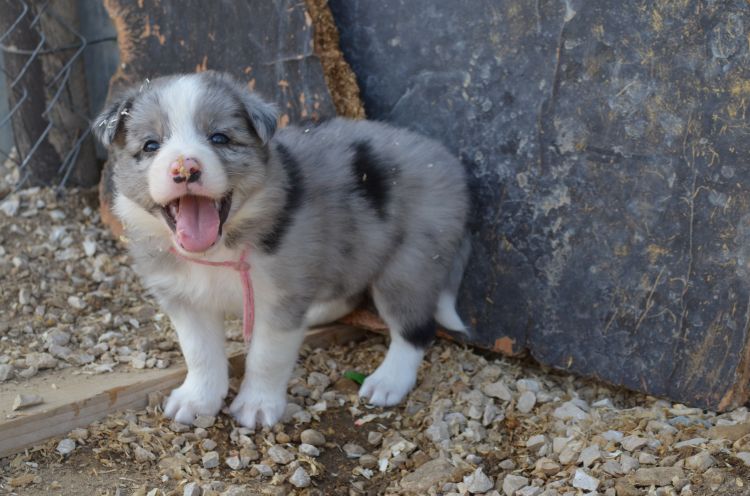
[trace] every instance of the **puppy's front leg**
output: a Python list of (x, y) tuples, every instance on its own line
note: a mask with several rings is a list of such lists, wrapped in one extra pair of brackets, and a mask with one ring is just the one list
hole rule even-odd
[(266, 322), (261, 322), (256, 326), (246, 360), (245, 375), (239, 392), (230, 407), (230, 412), (240, 424), (251, 429), (261, 425), (272, 426), (279, 421), (283, 414), (287, 403), (286, 390), (305, 332), (305, 328), (289, 329), (278, 329)]
[(224, 341), (223, 313), (195, 309), (178, 303), (177, 305), (163, 305), (176, 330), (188, 370), (184, 383), (170, 394), (164, 405), (164, 414), (182, 424), (191, 424), (197, 415), (212, 416), (217, 414), (222, 406), (228, 390), (228, 366)]

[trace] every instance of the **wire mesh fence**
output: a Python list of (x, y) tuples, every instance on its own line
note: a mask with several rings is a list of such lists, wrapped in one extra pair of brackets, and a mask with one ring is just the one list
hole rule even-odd
[(83, 54), (90, 44), (113, 39), (109, 38), (88, 41), (77, 29), (78, 5), (77, 0), (48, 0), (44, 1), (0, 0), (0, 80), (0, 115), (0, 156), (14, 189), (36, 185), (56, 185), (62, 187), (69, 183), (89, 186), (99, 178), (93, 142), (90, 138), (90, 109), (87, 98)]

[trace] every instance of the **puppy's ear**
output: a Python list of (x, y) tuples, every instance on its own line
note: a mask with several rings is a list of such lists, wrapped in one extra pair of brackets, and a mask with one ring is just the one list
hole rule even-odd
[(276, 132), (278, 114), (275, 106), (265, 101), (258, 96), (247, 91), (243, 91), (242, 100), (250, 122), (257, 135), (265, 146)]
[(124, 134), (124, 123), (128, 117), (128, 113), (132, 105), (134, 97), (131, 95), (125, 95), (116, 99), (106, 107), (104, 111), (95, 119), (92, 125), (92, 132), (100, 141), (104, 146), (108, 147), (121, 138)]

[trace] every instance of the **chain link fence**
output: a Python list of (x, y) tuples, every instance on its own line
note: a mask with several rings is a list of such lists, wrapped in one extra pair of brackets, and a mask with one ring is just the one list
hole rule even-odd
[(0, 128), (0, 158), (6, 183), (4, 194), (19, 188), (38, 185), (63, 187), (67, 184), (90, 186), (98, 181), (99, 171), (94, 144), (90, 135), (90, 121), (92, 110), (88, 97), (84, 55), (88, 47), (98, 43), (116, 40), (113, 36), (88, 40), (79, 30), (81, 13), (88, 2), (73, 0), (28, 1), (24, 0), (0, 0)]

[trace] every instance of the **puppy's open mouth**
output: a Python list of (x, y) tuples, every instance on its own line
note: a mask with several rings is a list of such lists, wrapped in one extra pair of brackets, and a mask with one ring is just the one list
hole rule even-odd
[(189, 195), (182, 196), (161, 207), (162, 213), (167, 223), (175, 235), (176, 241), (184, 250), (191, 252), (204, 252), (216, 243), (221, 235), (223, 225), (227, 218), (231, 206), (232, 196), (231, 192), (220, 199), (215, 199), (201, 196)]

